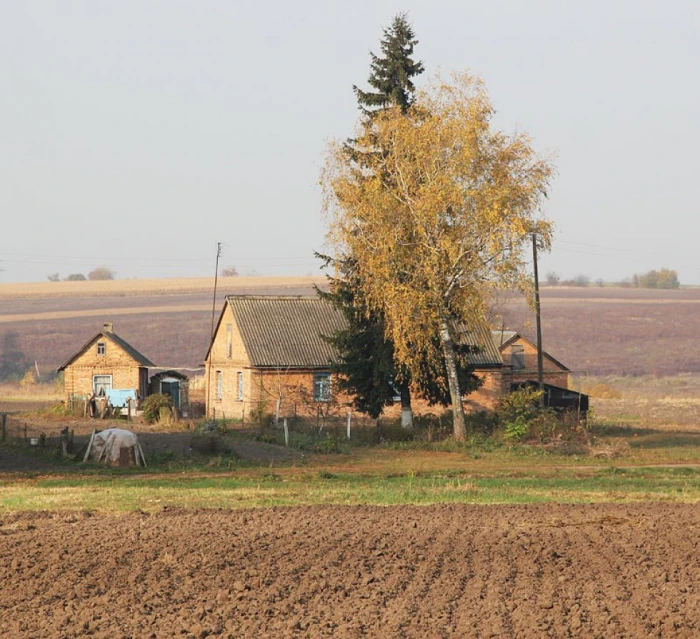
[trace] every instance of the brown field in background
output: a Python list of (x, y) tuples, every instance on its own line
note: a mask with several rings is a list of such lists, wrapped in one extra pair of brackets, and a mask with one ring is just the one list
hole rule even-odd
[[(542, 308), (543, 346), (548, 352), (573, 370), (592, 375), (661, 376), (700, 372), (700, 351), (697, 347), (698, 330), (700, 326), (700, 289), (688, 289), (673, 291), (614, 288), (563, 288), (553, 287), (542, 289)], [(535, 335), (535, 316), (522, 298), (510, 297), (500, 301), (495, 310), (494, 325), (518, 330), (531, 337)]]
[[(201, 364), (207, 349), (211, 328), (213, 282), (211, 278), (179, 278), (156, 280), (120, 280), (100, 282), (56, 282), (0, 285), (0, 337), (9, 332), (17, 333), (21, 349), (31, 361), (37, 361), (41, 371), (55, 370), (100, 329), (104, 321), (113, 321), (116, 332), (160, 367), (196, 367)], [(313, 294), (315, 285), (324, 285), (325, 277), (219, 277), (216, 310), (217, 319), (226, 294), (247, 294), (280, 295)]]
[[(211, 278), (178, 278), (155, 280), (120, 280), (101, 282), (50, 282), (0, 285), (0, 341), (7, 332), (17, 333), (21, 348), (30, 360), (38, 362), (41, 369), (49, 371), (58, 367), (101, 327), (103, 321), (113, 321), (117, 332), (157, 364), (168, 367), (195, 367), (202, 363), (210, 335), (213, 282)], [(549, 287), (542, 291), (543, 339), (545, 349), (573, 370), (586, 375), (609, 376), (671, 376), (684, 373), (700, 373), (700, 351), (697, 347), (697, 332), (700, 325), (700, 288), (673, 291), (596, 287), (577, 288)], [(217, 317), (226, 294), (313, 294), (314, 284), (324, 286), (324, 277), (220, 277), (216, 308)], [(517, 330), (530, 337), (535, 336), (534, 316), (523, 298), (507, 295), (496, 304), (493, 325)]]

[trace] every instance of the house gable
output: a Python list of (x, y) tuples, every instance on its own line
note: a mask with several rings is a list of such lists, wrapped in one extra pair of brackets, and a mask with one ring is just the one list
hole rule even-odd
[[(119, 336), (107, 330), (103, 330), (86, 342), (81, 349), (65, 362), (57, 371), (61, 372), (70, 366), (92, 367), (97, 366), (109, 366), (118, 365), (122, 366), (153, 367), (153, 363)], [(98, 344), (104, 344), (104, 352), (98, 352)]]
[(228, 301), (224, 306), (218, 321), (212, 342), (210, 344), (205, 360), (217, 366), (223, 364), (246, 367), (251, 366), (251, 360), (243, 340), (239, 326)]
[[(505, 365), (512, 366), (512, 355), (514, 348), (521, 348), (525, 358), (525, 369), (537, 369), (536, 363), (532, 364), (532, 357), (536, 358), (537, 350), (537, 345), (527, 338), (514, 331), (508, 331), (494, 330), (492, 333), (501, 353)], [(566, 372), (570, 372), (569, 368), (545, 351), (543, 351), (543, 357), (545, 369), (551, 371)]]

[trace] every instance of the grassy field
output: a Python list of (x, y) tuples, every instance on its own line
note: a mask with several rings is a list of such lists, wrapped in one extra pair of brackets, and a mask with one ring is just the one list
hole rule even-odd
[[(574, 503), (651, 501), (700, 502), (700, 427), (658, 428), (632, 426), (619, 421), (601, 419), (589, 428), (590, 446), (561, 453), (558, 447), (514, 444), (497, 437), (474, 436), (465, 447), (448, 441), (429, 444), (423, 441), (391, 442), (373, 446), (341, 445), (341, 454), (323, 455), (307, 453), (286, 461), (252, 462), (228, 453), (183, 457), (165, 451), (150, 457), (149, 469), (113, 470), (58, 461), (47, 451), (29, 451), (20, 445), (0, 447), (0, 510), (91, 510), (102, 511), (159, 510), (165, 507), (190, 508), (233, 508), (324, 504), (355, 505), (430, 504), (439, 503), (518, 504), (546, 502)], [(28, 462), (38, 462), (37, 467), (19, 465), (14, 472), (2, 472), (2, 458), (12, 454), (25, 456)], [(250, 440), (253, 434), (233, 431), (222, 438), (233, 443)]]

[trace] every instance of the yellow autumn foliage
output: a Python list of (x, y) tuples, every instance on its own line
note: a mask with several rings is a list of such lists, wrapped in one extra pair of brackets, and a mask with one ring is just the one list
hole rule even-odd
[[(329, 241), (337, 258), (351, 257), (356, 261), (368, 306), (385, 314), (387, 335), (394, 342), (397, 360), (418, 373), (418, 356), (430, 351), (429, 343), (440, 334), (454, 408), (461, 414), (460, 389), (452, 386), (451, 329), (455, 322), (481, 314), (493, 289), (503, 287), (526, 289), (530, 281), (525, 270), (525, 247), (534, 232), (542, 249), (550, 247), (552, 224), (540, 215), (540, 206), (553, 173), (551, 161), (536, 154), (526, 134), (509, 136), (490, 127), (494, 111), (482, 81), (464, 72), (448, 83), (437, 79), (416, 97), (415, 103), (404, 115), (399, 108), (388, 109), (361, 123), (354, 147), (362, 151), (360, 164), (344, 143), (333, 143), (329, 148), (322, 180)], [(455, 412), (455, 433), (459, 437), (457, 421), (464, 420)]]

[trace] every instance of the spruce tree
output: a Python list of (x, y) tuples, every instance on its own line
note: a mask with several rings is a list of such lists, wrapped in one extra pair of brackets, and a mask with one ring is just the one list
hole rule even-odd
[(380, 45), (382, 56), (371, 53), (371, 72), (368, 81), (374, 91), (364, 91), (357, 86), (353, 86), (360, 109), (367, 117), (387, 107), (398, 106), (405, 113), (414, 100), (415, 90), (412, 78), (424, 71), (423, 63), (412, 59), (414, 48), (418, 41), (415, 37), (412, 26), (408, 21), (406, 14), (398, 14), (394, 18), (390, 27), (385, 29)]
[[(402, 410), (402, 425), (411, 426), (411, 386), (413, 381), (429, 404), (449, 405), (445, 371), (430, 363), (430, 357), (426, 356), (425, 370), (421, 375), (421, 380), (412, 380), (407, 370), (395, 365), (394, 344), (386, 338), (384, 320), (380, 313), (370, 312), (356, 292), (361, 288), (357, 280), (359, 276), (352, 257), (339, 260), (317, 254), (326, 267), (335, 270), (336, 277), (329, 276), (330, 291), (318, 293), (344, 313), (348, 328), (326, 338), (338, 351), (338, 359), (332, 367), (337, 376), (340, 389), (351, 395), (356, 409), (377, 419), (386, 406), (393, 404), (398, 394), (401, 398)], [(371, 53), (371, 72), (368, 81), (374, 91), (364, 91), (353, 85), (365, 127), (371, 127), (373, 115), (387, 108), (398, 107), (405, 113), (413, 102), (415, 95), (414, 77), (422, 73), (424, 69), (422, 62), (413, 60), (414, 47), (418, 42), (405, 13), (394, 17), (390, 27), (385, 29), (380, 45), (381, 57)], [(345, 145), (345, 151), (358, 167), (364, 166), (363, 156), (370, 153), (381, 153), (381, 149), (358, 148), (351, 138)], [(465, 388), (474, 389), (480, 385), (476, 377), (470, 374), (465, 357), (459, 373)]]

